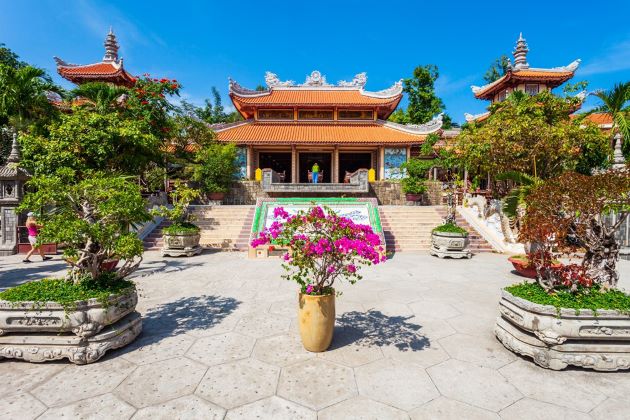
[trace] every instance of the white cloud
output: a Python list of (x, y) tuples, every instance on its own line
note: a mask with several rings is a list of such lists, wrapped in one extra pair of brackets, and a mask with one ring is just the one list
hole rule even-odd
[(605, 53), (587, 62), (579, 71), (579, 75), (583, 76), (596, 74), (609, 73), (626, 70), (630, 70), (630, 40), (626, 40), (612, 46), (605, 51)]

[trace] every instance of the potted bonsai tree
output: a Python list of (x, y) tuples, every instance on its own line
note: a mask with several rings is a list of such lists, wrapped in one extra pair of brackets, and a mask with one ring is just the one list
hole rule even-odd
[(422, 201), (423, 197), (427, 190), (425, 182), (429, 170), (435, 165), (435, 160), (412, 158), (401, 166), (406, 172), (406, 176), (402, 181), (402, 187), (408, 201), (418, 202)]
[[(597, 370), (611, 371), (630, 368), (630, 296), (617, 289), (619, 246), (615, 233), (628, 216), (630, 208), (630, 173), (625, 169), (591, 176), (568, 173), (546, 181), (535, 188), (527, 197), (527, 208), (520, 234), (521, 240), (539, 243), (543, 252), (536, 253), (533, 262), (537, 271), (536, 282), (513, 285), (504, 289), (500, 303), (500, 314), (495, 329), (496, 336), (510, 350), (533, 358), (538, 365), (555, 370), (563, 369), (568, 365), (580, 366)], [(552, 260), (562, 255), (579, 257), (581, 262), (555, 267)], [(615, 211), (615, 222), (605, 222), (604, 214)]]
[(458, 226), (453, 222), (448, 222), (436, 227), (432, 231), (432, 245), (430, 249), (430, 254), (442, 258), (446, 257), (457, 258), (470, 258), (471, 252), (466, 249), (469, 243), (468, 232), (464, 229)]
[(176, 182), (173, 190), (170, 194), (173, 206), (169, 208), (165, 206), (161, 206), (152, 212), (155, 215), (165, 217), (173, 223), (163, 229), (163, 247), (161, 251), (162, 256), (192, 256), (201, 253), (202, 249), (199, 244), (200, 238), (200, 228), (193, 223), (194, 217), (189, 212), (189, 206), (192, 201), (199, 197), (199, 191), (189, 187), (180, 181)]
[(201, 190), (206, 194), (208, 199), (212, 201), (222, 201), (237, 173), (237, 152), (235, 144), (222, 144), (214, 142), (198, 150), (195, 156), (195, 163), (193, 171), (193, 180), (199, 183)]
[(287, 273), (284, 278), (297, 282), (300, 289), (298, 315), (299, 325), (302, 342), (306, 349), (313, 352), (321, 352), (326, 350), (332, 341), (335, 319), (335, 281), (344, 279), (353, 284), (362, 278), (359, 272), (362, 265), (378, 264), (386, 260), (380, 238), (368, 225), (356, 225), (350, 219), (338, 216), (331, 209), (315, 206), (307, 211), (301, 211), (292, 217), (282, 208), (273, 209), (275, 220), (269, 228), (264, 230), (251, 243), (252, 248), (271, 243), (289, 247), (290, 251), (283, 256), (283, 266)]
[[(39, 241), (65, 243), (64, 257), (71, 267), (64, 278), (43, 279), (22, 284), (0, 293), (0, 357), (17, 358), (37, 362), (65, 358), (77, 364), (89, 363), (99, 359), (108, 350), (126, 345), (140, 333), (142, 327), (140, 315), (134, 311), (137, 301), (135, 285), (126, 278), (137, 269), (142, 260), (143, 242), (129, 229), (130, 225), (147, 221), (149, 217), (138, 186), (124, 177), (93, 173), (89, 178), (74, 183), (69, 173), (61, 171), (58, 175), (34, 177), (28, 184), (32, 192), (27, 194), (19, 210), (42, 209), (40, 220), (43, 226), (38, 237)], [(107, 267), (105, 263), (114, 257), (122, 262), (117, 268)], [(31, 337), (36, 337), (38, 345), (33, 346)]]

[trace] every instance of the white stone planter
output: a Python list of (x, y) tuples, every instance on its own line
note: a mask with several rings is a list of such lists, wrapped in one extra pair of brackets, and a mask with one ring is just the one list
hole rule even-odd
[(0, 336), (0, 359), (7, 358), (23, 360), (36, 363), (67, 358), (70, 362), (81, 365), (97, 361), (109, 350), (123, 347), (133, 341), (142, 332), (142, 323), (140, 313), (133, 312), (116, 322), (106, 327), (96, 335), (87, 338), (64, 334), (66, 335), (39, 333), (32, 334), (26, 333), (17, 333)]
[(610, 310), (601, 310), (594, 314), (591, 310), (583, 309), (577, 315), (574, 309), (561, 309), (559, 314), (555, 307), (536, 304), (517, 297), (504, 290), (499, 305), (500, 315), (497, 319), (495, 334), (505, 347), (519, 354), (532, 357), (537, 364), (543, 367), (558, 370), (563, 369), (569, 365), (580, 366), (596, 370), (611, 371), (630, 369), (630, 315)]
[(467, 248), (469, 243), (468, 234), (445, 232), (432, 232), (432, 245), (430, 250), (430, 254), (443, 258), (447, 257), (454, 258), (469, 258), (473, 255)]
[(33, 302), (18, 302), (0, 301), (0, 336), (11, 333), (36, 333), (45, 332), (58, 333), (71, 332), (80, 337), (84, 338), (94, 336), (108, 325), (112, 324), (134, 311), (138, 300), (137, 292), (133, 290), (125, 294), (116, 296), (112, 295), (106, 305), (95, 299), (76, 302), (76, 308), (67, 313), (61, 304), (53, 302), (48, 302), (44, 304), (40, 304)]
[(162, 256), (192, 256), (201, 253), (202, 249), (199, 244), (200, 238), (200, 233), (195, 233), (193, 234), (179, 234), (175, 235), (167, 234), (163, 235), (164, 245), (161, 251)]

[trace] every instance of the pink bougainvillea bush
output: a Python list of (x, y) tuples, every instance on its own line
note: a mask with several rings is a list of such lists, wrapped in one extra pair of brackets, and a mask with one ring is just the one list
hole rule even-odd
[(290, 216), (285, 209), (279, 207), (274, 209), (275, 220), (271, 226), (263, 230), (251, 243), (252, 247), (268, 244), (289, 247), (290, 251), (283, 256), (283, 266), (288, 273), (282, 277), (296, 282), (300, 285), (302, 293), (313, 295), (323, 295), (333, 293), (333, 283), (339, 279), (344, 279), (353, 284), (362, 278), (359, 272), (362, 266), (376, 264), (386, 261), (380, 237), (368, 225), (356, 224), (350, 219), (338, 216), (331, 209), (315, 206), (306, 211), (300, 211), (295, 215)]

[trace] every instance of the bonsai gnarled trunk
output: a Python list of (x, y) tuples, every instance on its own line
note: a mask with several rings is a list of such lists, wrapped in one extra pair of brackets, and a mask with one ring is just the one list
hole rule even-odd
[(619, 274), (617, 268), (617, 262), (619, 258), (619, 244), (615, 237), (615, 232), (627, 217), (629, 213), (622, 213), (617, 221), (614, 225), (607, 227), (600, 218), (591, 218), (588, 229), (586, 231), (586, 237), (582, 238), (586, 247), (586, 251), (582, 263), (586, 270), (587, 274), (597, 282), (606, 288), (616, 288), (619, 278)]

